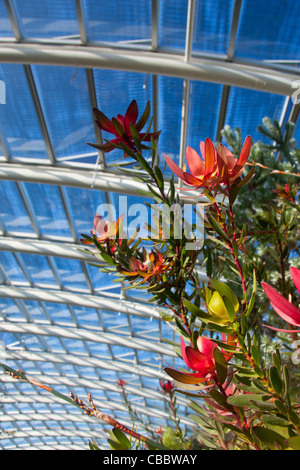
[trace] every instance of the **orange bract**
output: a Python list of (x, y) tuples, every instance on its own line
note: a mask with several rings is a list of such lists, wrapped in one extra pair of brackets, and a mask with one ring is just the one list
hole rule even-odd
[(219, 184), (224, 184), (228, 185), (241, 175), (249, 156), (251, 147), (251, 138), (249, 135), (245, 140), (241, 153), (237, 162), (232, 153), (223, 145), (220, 143), (216, 149), (212, 141), (208, 138), (200, 144), (201, 158), (197, 152), (191, 147), (187, 147), (186, 154), (187, 163), (190, 171), (189, 173), (182, 169), (169, 157), (165, 156), (166, 161), (172, 171), (187, 185), (197, 189), (202, 188), (212, 189)]

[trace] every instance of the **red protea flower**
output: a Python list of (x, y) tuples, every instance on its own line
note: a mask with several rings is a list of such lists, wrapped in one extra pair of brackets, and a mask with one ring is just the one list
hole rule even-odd
[(219, 184), (227, 184), (231, 183), (242, 174), (250, 153), (251, 145), (251, 139), (249, 135), (245, 140), (241, 153), (237, 161), (229, 150), (224, 146), (221, 143), (216, 150), (212, 141), (208, 138), (200, 144), (201, 158), (197, 152), (189, 146), (186, 151), (187, 164), (191, 173), (187, 173), (184, 169), (179, 168), (177, 164), (174, 163), (170, 157), (165, 156), (166, 161), (172, 171), (186, 184), (196, 189), (201, 188), (206, 188), (211, 190)]
[[(102, 145), (100, 144), (88, 144), (95, 148), (100, 149), (104, 152), (110, 152), (115, 148), (121, 144), (124, 144), (135, 153), (138, 151), (136, 144), (136, 137), (141, 142), (146, 141), (150, 142), (152, 137), (155, 141), (159, 136), (161, 131), (151, 133), (149, 132), (143, 133), (141, 132), (145, 125), (148, 119), (150, 111), (150, 103), (148, 102), (144, 111), (140, 119), (137, 122), (138, 116), (138, 106), (136, 100), (133, 100), (128, 107), (124, 116), (119, 114), (116, 119), (114, 117), (110, 120), (104, 113), (96, 108), (94, 108), (94, 112), (96, 119), (95, 121), (100, 129), (112, 134), (116, 137)], [(141, 148), (148, 148), (142, 145), (141, 145)]]
[[(165, 368), (166, 373), (178, 382), (186, 384), (197, 384), (211, 379), (216, 376), (216, 365), (215, 361), (214, 350), (218, 347), (217, 344), (208, 338), (201, 336), (199, 336), (197, 340), (197, 349), (186, 345), (182, 337), (181, 338), (181, 352), (183, 360), (190, 369), (197, 372), (191, 373), (178, 371), (171, 368)], [(225, 357), (226, 362), (230, 357)]]
[(247, 136), (244, 142), (240, 155), (237, 160), (235, 158), (230, 150), (226, 148), (223, 144), (219, 144), (217, 150), (218, 162), (218, 166), (219, 174), (221, 178), (220, 182), (228, 185), (240, 176), (243, 172), (248, 159), (250, 154), (251, 146), (251, 137)]
[[(300, 309), (296, 307), (287, 300), (272, 287), (268, 283), (262, 282), (261, 284), (265, 293), (269, 299), (271, 305), (277, 314), (284, 320), (288, 323), (293, 326), (300, 327)], [(291, 266), (290, 271), (294, 284), (300, 294), (300, 269)], [(291, 333), (300, 332), (300, 330), (286, 330), (275, 328), (267, 325), (263, 325), (271, 329), (278, 331)]]
[[(97, 241), (101, 244), (107, 243), (110, 240), (115, 240), (120, 230), (122, 220), (123, 216), (120, 216), (117, 220), (113, 222), (107, 221), (100, 215), (96, 214), (94, 218), (94, 226), (90, 233), (92, 237), (96, 236)], [(89, 245), (93, 243), (91, 240), (85, 239), (80, 239), (81, 242), (86, 245)]]
[(142, 282), (151, 281), (154, 277), (157, 280), (167, 271), (169, 270), (172, 264), (172, 261), (166, 260), (163, 256), (159, 251), (155, 249), (155, 251), (151, 251), (150, 253), (145, 250), (143, 252), (144, 259), (141, 260), (137, 258), (132, 257), (129, 262), (129, 268), (120, 272), (127, 276), (138, 276), (142, 278)]
[(170, 381), (169, 380), (165, 382), (161, 379), (159, 379), (160, 388), (164, 394), (169, 394), (176, 388), (174, 384)]

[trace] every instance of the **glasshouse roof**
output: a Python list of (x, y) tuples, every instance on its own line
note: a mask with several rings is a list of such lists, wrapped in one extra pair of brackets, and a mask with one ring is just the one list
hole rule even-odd
[[(266, 115), (282, 124), (290, 121), (295, 123), (295, 138), (299, 141), (298, 102), (300, 50), (299, 5), (295, 2), (244, 0), (145, 0), (141, 1), (65, 0), (0, 0), (0, 288), (0, 361), (65, 395), (71, 391), (84, 401), (90, 392), (102, 411), (127, 424), (131, 421), (118, 384), (125, 380), (129, 401), (143, 417), (144, 426), (156, 430), (168, 423), (168, 409), (159, 389), (159, 379), (167, 379), (164, 369), (165, 364), (176, 364), (177, 358), (171, 345), (177, 334), (169, 324), (161, 321), (161, 309), (138, 289), (126, 289), (121, 281), (91, 265), (89, 255), (82, 250), (81, 235), (90, 233), (97, 206), (109, 203), (118, 213), (121, 195), (127, 205), (142, 204), (152, 197), (146, 186), (127, 173), (118, 171), (114, 152), (106, 154), (87, 143), (102, 143), (107, 136), (95, 124), (93, 108), (101, 109), (108, 117), (123, 115), (134, 98), (141, 113), (150, 101), (153, 130), (161, 130), (158, 151), (161, 156), (167, 154), (182, 167), (185, 162), (185, 150), (188, 145), (198, 150), (200, 141), (208, 137), (217, 142), (221, 141), (223, 127), (240, 128), (243, 140), (248, 134), (255, 140), (263, 138), (256, 129)], [(0, 370), (0, 449), (87, 449), (91, 436), (105, 447), (107, 438), (104, 425), (58, 397), (25, 381), (17, 380)], [(179, 414), (184, 424), (189, 424), (186, 398), (178, 396)]]

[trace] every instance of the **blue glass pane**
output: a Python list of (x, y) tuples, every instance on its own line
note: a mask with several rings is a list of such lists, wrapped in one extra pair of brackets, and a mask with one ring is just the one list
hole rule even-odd
[(87, 269), (93, 289), (96, 291), (99, 291), (109, 289), (109, 292), (119, 293), (120, 291), (120, 286), (114, 285), (112, 282), (114, 278), (113, 274), (108, 273), (104, 273), (100, 271), (97, 267), (86, 264)]
[[(164, 165), (164, 153), (171, 157), (177, 164), (179, 160), (180, 146), (181, 122), (181, 110), (183, 98), (183, 79), (178, 78), (159, 76), (158, 85), (158, 93), (159, 97), (158, 102), (158, 129), (162, 131), (159, 138), (158, 147), (162, 165)], [(166, 173), (171, 173), (168, 166), (166, 169)]]
[(90, 41), (112, 42), (122, 42), (133, 41), (138, 42), (151, 39), (151, 0), (142, 0), (134, 3), (133, 7), (131, 0), (116, 0), (112, 1), (98, 0), (84, 0), (84, 10), (86, 18), (88, 35)]
[(21, 0), (15, 0), (14, 2), (18, 16), (19, 22), (21, 23), (23, 35), (26, 37), (53, 38), (66, 36), (71, 38), (75, 37), (79, 38), (79, 30), (75, 4), (74, 0), (65, 0), (62, 2), (58, 0), (30, 0), (30, 2)]
[(200, 141), (204, 141), (208, 136), (213, 142), (215, 139), (218, 122), (218, 114), (222, 92), (222, 86), (215, 84), (196, 81), (190, 81), (190, 95), (186, 145), (193, 147), (199, 154), (200, 150)]
[(93, 327), (98, 331), (101, 329), (99, 325), (99, 317), (95, 309), (83, 307), (72, 306), (72, 310), (74, 314), (79, 325), (84, 325), (88, 327)]
[(158, 43), (160, 47), (165, 47), (177, 49), (185, 49), (186, 29), (187, 18), (188, 2), (180, 0), (165, 0), (160, 2), (159, 3), (160, 9), (158, 17), (159, 18), (158, 31)]
[(105, 330), (109, 330), (113, 327), (119, 326), (120, 330), (118, 333), (122, 332), (122, 334), (126, 333), (126, 330), (128, 333), (128, 319), (126, 314), (124, 314), (116, 312), (105, 311), (101, 310), (101, 316), (103, 325)]
[(34, 284), (39, 285), (49, 285), (53, 286), (58, 287), (50, 266), (47, 260), (44, 256), (22, 253), (20, 256), (26, 268), (28, 274), (32, 280)]
[(8, 252), (0, 252), (0, 263), (6, 274), (12, 283), (28, 283), (28, 282), (15, 258), (12, 253)]
[(65, 194), (71, 214), (73, 225), (75, 228), (78, 238), (81, 238), (81, 234), (87, 234), (89, 235), (93, 227), (94, 218), (98, 205), (106, 203), (105, 193), (102, 191), (91, 190), (79, 188), (65, 187)]
[[(94, 71), (95, 88), (97, 97), (98, 107), (109, 119), (120, 114), (124, 116), (128, 106), (133, 99), (137, 101), (139, 112), (139, 116), (141, 116), (149, 100), (151, 105), (151, 113), (153, 112), (152, 101), (152, 78), (150, 75), (132, 72), (105, 70), (97, 70)], [(114, 149), (111, 153), (106, 153), (106, 157), (107, 163), (113, 162), (118, 158), (122, 157), (123, 153)], [(102, 131), (103, 139), (112, 139), (114, 135)], [(92, 142), (96, 142), (94, 137)]]
[(242, 131), (242, 139), (244, 140), (248, 134), (255, 140), (263, 140), (262, 135), (257, 130), (257, 126), (261, 125), (263, 117), (268, 117), (279, 120), (285, 101), (285, 96), (276, 95), (263, 92), (232, 87), (230, 91), (226, 116), (225, 123), (233, 128), (239, 127)]
[[(80, 68), (67, 67), (43, 66), (32, 66), (33, 72), (41, 102), (54, 152), (57, 159), (63, 159), (67, 157), (81, 156), (95, 151), (86, 143), (95, 141), (93, 118), (89, 97), (85, 70)], [(96, 157), (92, 159), (95, 161)]]
[[(13, 300), (9, 298), (1, 298), (0, 300), (0, 304), (1, 318), (5, 321), (19, 321), (24, 320), (24, 315), (22, 314), (17, 306)], [(1, 343), (0, 346), (0, 351), (2, 354), (1, 347)], [(7, 345), (10, 343), (4, 343)], [(2, 264), (2, 259), (1, 262)]]
[(0, 36), (7, 37), (14, 37), (14, 35), (11, 26), (6, 7), (5, 8), (4, 0), (0, 0)]
[(300, 31), (299, 26), (300, 4), (292, 0), (280, 1), (264, 2), (249, 0), (245, 0), (242, 4), (242, 9), (236, 44), (235, 55), (241, 57), (259, 60), (300, 60)]
[(49, 316), (55, 325), (56, 324), (67, 325), (74, 326), (74, 322), (70, 311), (66, 305), (58, 303), (45, 302), (44, 305)]
[(15, 182), (5, 181), (1, 181), (0, 188), (0, 195), (1, 201), (0, 210), (1, 224), (3, 224), (4, 229), (8, 231), (14, 231), (24, 233), (34, 234), (34, 231), (16, 186)]
[(54, 235), (58, 237), (64, 237), (71, 238), (71, 234), (58, 188), (53, 185), (49, 185), (34, 183), (25, 183), (24, 186), (29, 198), (41, 231), (44, 235)]
[(48, 158), (44, 142), (33, 102), (31, 97), (30, 92), (23, 67), (17, 64), (0, 64), (0, 78), (5, 84), (6, 103), (0, 106), (0, 130), (1, 138), (5, 144), (11, 157), (40, 158)]
[(69, 289), (76, 290), (81, 290), (83, 289), (88, 291), (88, 287), (82, 268), (81, 263), (77, 260), (68, 259), (64, 258), (55, 257), (52, 258), (58, 273), (61, 282), (63, 286)]
[(193, 51), (210, 53), (227, 54), (230, 32), (232, 13), (234, 2), (233, 0), (215, 0), (205, 1), (197, 0), (195, 7), (194, 32)]
[(30, 313), (31, 318), (37, 323), (49, 324), (50, 320), (47, 316), (38, 301), (24, 300), (24, 303), (27, 309)]

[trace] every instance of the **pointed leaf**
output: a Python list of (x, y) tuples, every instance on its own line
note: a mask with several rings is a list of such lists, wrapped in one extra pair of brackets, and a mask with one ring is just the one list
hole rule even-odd
[(206, 215), (209, 222), (214, 231), (222, 238), (225, 242), (230, 243), (230, 241), (229, 239), (220, 225), (214, 217), (209, 213), (206, 214)]
[(283, 387), (283, 383), (279, 372), (277, 368), (278, 367), (272, 366), (270, 368), (270, 380), (273, 388), (277, 395), (279, 395), (282, 393)]
[(216, 366), (217, 375), (219, 384), (223, 384), (225, 381), (227, 377), (227, 363), (221, 351), (217, 348), (215, 348), (213, 352)]

